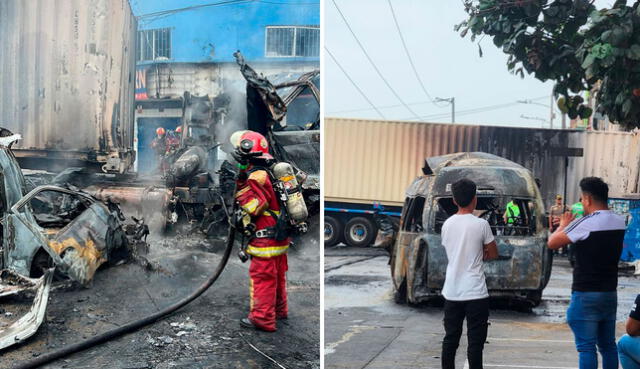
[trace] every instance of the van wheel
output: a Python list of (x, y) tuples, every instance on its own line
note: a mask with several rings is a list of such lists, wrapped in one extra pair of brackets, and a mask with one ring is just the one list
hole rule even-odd
[(532, 307), (536, 307), (540, 305), (542, 298), (542, 290), (535, 290), (527, 293), (527, 299), (529, 303), (530, 303)]
[(407, 279), (403, 280), (401, 284), (394, 292), (394, 301), (398, 304), (407, 304), (408, 300), (407, 293), (407, 285), (406, 280)]
[(356, 247), (362, 247), (370, 245), (375, 240), (377, 228), (370, 219), (362, 217), (355, 217), (347, 222), (344, 232), (345, 241), (349, 246)]
[(335, 246), (343, 241), (343, 226), (341, 222), (335, 218), (330, 216), (325, 216), (324, 221), (324, 246), (327, 247)]

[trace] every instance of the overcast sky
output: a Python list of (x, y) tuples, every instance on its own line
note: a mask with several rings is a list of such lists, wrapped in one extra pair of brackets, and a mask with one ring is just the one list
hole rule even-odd
[[(484, 57), (479, 56), (477, 41), (471, 43), (469, 36), (462, 38), (452, 28), (467, 17), (460, 0), (391, 0), (397, 18), (411, 56), (428, 93), (433, 97), (455, 97), (457, 123), (542, 127), (549, 128), (551, 82), (543, 83), (528, 75), (523, 79), (508, 72), (506, 65), (507, 56), (487, 37), (480, 43)], [(432, 122), (451, 122), (451, 106), (444, 102), (437, 106), (430, 102), (414, 75), (395, 26), (387, 0), (335, 0), (355, 33), (382, 74), (404, 102), (414, 111), (415, 115), (402, 105), (371, 66), (337, 11), (333, 0), (326, 0), (324, 17), (325, 46), (338, 60), (347, 73), (388, 120), (417, 120)], [(324, 71), (324, 93), (325, 116), (382, 119), (352, 85), (330, 56), (325, 54)], [(506, 107), (469, 113), (468, 110), (514, 103)], [(596, 6), (609, 6), (613, 1), (601, 0), (596, 2)], [(534, 100), (535, 104), (521, 104), (517, 100)], [(558, 113), (553, 126), (559, 128), (560, 118)]]

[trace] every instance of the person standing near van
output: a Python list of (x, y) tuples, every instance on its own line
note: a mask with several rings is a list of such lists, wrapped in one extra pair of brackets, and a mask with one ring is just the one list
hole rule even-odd
[(567, 321), (574, 334), (577, 351), (579, 352), (579, 369), (597, 369), (598, 363), (596, 347), (602, 355), (603, 369), (618, 369), (618, 357), (615, 338), (615, 329), (617, 301), (618, 264), (622, 250), (626, 225), (624, 218), (608, 209), (608, 185), (598, 177), (587, 177), (580, 180), (581, 198), (585, 216), (576, 220), (570, 211), (562, 215), (558, 229), (548, 239), (548, 248), (557, 249), (572, 243), (575, 257), (571, 300), (567, 313)]
[(462, 331), (465, 317), (467, 321), (468, 346), (467, 355), (470, 369), (481, 369), (484, 345), (487, 335), (489, 311), (489, 296), (484, 274), (483, 261), (498, 258), (498, 253), (496, 243), (489, 224), (486, 220), (474, 216), (473, 212), (477, 205), (476, 184), (468, 179), (462, 179), (452, 184), (453, 199), (458, 208), (457, 213), (448, 218), (442, 226), (442, 244), (446, 251), (448, 262), (442, 294), (445, 298), (444, 313), (444, 323), (445, 335), (442, 348), (442, 369), (455, 369), (455, 357)]

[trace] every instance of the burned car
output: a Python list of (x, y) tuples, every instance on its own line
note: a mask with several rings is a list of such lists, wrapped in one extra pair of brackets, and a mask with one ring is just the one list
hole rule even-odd
[(52, 185), (37, 186), (25, 194), (27, 187), (22, 173), (10, 148), (0, 144), (0, 174), (1, 178), (0, 193), (3, 220), (0, 229), (2, 240), (0, 269), (9, 269), (27, 277), (39, 277), (47, 269), (55, 265), (58, 273), (84, 285), (89, 283), (100, 266), (107, 262), (114, 262), (127, 256), (133, 243), (135, 235), (128, 237), (123, 223), (125, 219), (118, 206), (113, 203), (106, 204), (80, 190)]
[(20, 136), (0, 128), (0, 205), (2, 220), (0, 227), (2, 242), (0, 249), (0, 298), (31, 292), (35, 295), (30, 309), (19, 319), (5, 329), (0, 329), (0, 350), (34, 334), (44, 318), (49, 290), (54, 271), (59, 275), (86, 285), (91, 281), (97, 269), (103, 264), (128, 258), (134, 248), (147, 245), (142, 239), (146, 234), (138, 232), (137, 226), (144, 227), (142, 223), (126, 225), (122, 223), (124, 217), (116, 204), (99, 202), (87, 193), (74, 189), (51, 185), (37, 186), (27, 193), (27, 186), (22, 172), (10, 147)]
[[(491, 154), (475, 152), (451, 154), (427, 159), (423, 171), (424, 175), (416, 179), (407, 190), (399, 231), (391, 253), (390, 267), (397, 301), (415, 303), (426, 302), (439, 297), (444, 283), (447, 264), (447, 258), (440, 234), (443, 222), (457, 211), (451, 192), (451, 184), (462, 178), (472, 179), (477, 185), (478, 204), (474, 215), (488, 220), (497, 243), (499, 258), (484, 263), (487, 286), (491, 297), (503, 297), (525, 301), (535, 306), (540, 303), (543, 290), (549, 281), (552, 264), (552, 253), (548, 250), (544, 208), (539, 189), (531, 172), (518, 164)], [(518, 210), (505, 216), (507, 205)]]

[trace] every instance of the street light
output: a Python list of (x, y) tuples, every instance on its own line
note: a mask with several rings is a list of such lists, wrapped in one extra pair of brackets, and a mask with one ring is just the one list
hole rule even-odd
[[(539, 117), (535, 117), (525, 116), (523, 113), (520, 117), (523, 119), (531, 120), (535, 120), (543, 122), (547, 122), (547, 120), (543, 118)], [(543, 124), (541, 124), (541, 128), (543, 128)]]
[(455, 123), (455, 97), (446, 98), (442, 98), (436, 97), (435, 100), (437, 102), (447, 102), (451, 104), (451, 123)]
[(555, 113), (553, 107), (553, 95), (551, 95), (551, 104), (549, 105), (533, 101), (533, 100), (529, 99), (521, 100), (517, 100), (518, 103), (536, 105), (542, 106), (550, 109), (550, 113), (549, 122), (550, 128), (553, 128), (553, 120), (555, 117)]

